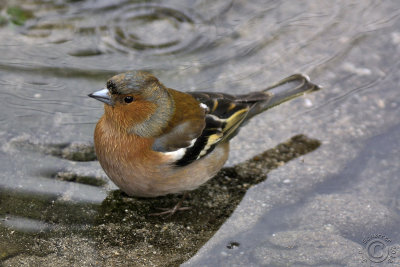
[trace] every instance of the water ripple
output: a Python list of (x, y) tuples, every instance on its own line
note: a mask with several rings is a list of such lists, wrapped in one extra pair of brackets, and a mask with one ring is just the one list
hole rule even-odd
[(103, 30), (110, 32), (102, 39), (107, 46), (115, 49), (121, 52), (132, 52), (136, 51), (154, 54), (161, 54), (183, 52), (191, 51), (202, 46), (203, 41), (207, 39), (202, 36), (202, 32), (205, 32), (201, 19), (195, 14), (175, 9), (172, 7), (149, 4), (142, 4), (138, 5), (133, 5), (115, 13), (108, 28)]
[[(69, 6), (49, 8), (46, 16), (36, 20), (31, 20), (26, 23), (25, 27), (20, 30), (22, 34), (33, 40), (43, 39), (52, 44), (60, 44), (73, 41), (75, 48), (67, 54), (75, 57), (92, 56), (116, 52), (153, 55), (180, 53), (186, 53), (199, 48), (203, 48), (213, 41), (214, 25), (206, 22), (229, 10), (230, 0), (224, 5), (216, 5), (214, 11), (202, 14), (201, 7), (196, 8), (196, 4), (182, 3), (178, 5), (173, 5), (154, 3), (130, 3), (126, 2), (118, 4), (92, 3), (81, 4), (75, 3)], [(79, 44), (75, 42), (77, 38), (81, 39)], [(40, 12), (36, 10), (35, 14)]]

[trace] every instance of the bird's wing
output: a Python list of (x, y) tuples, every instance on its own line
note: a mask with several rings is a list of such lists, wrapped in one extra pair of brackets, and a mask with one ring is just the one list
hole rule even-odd
[[(180, 166), (184, 166), (209, 154), (219, 143), (228, 141), (238, 133), (238, 129), (248, 120), (259, 113), (302, 94), (306, 92), (318, 90), (320, 88), (309, 81), (308, 77), (300, 74), (295, 74), (276, 83), (262, 91), (254, 92), (242, 95), (233, 95), (218, 93), (193, 92), (189, 94), (195, 98), (206, 111), (205, 114), (205, 125), (200, 132), (199, 128), (195, 130), (196, 136), (191, 140), (186, 139), (186, 144), (171, 152), (167, 152), (175, 156), (175, 165)], [(181, 132), (175, 129), (171, 132)]]
[(181, 149), (193, 146), (197, 138), (201, 135), (205, 125), (204, 118), (200, 121), (185, 121), (176, 125), (166, 133), (162, 135), (155, 139), (152, 148), (155, 151), (167, 153), (173, 153), (178, 150), (182, 151)]
[(227, 141), (236, 134), (238, 128), (245, 119), (253, 104), (241, 102), (236, 97), (226, 94), (204, 93), (189, 93), (193, 98), (196, 103), (196, 107), (201, 106), (201, 112), (196, 112), (197, 116), (190, 115), (190, 119), (184, 119), (185, 114), (178, 114), (175, 116), (181, 116), (180, 122), (175, 124), (164, 134), (155, 139), (152, 148), (155, 151), (163, 153), (172, 157), (176, 166), (185, 166), (207, 155), (221, 142)]
[(205, 126), (200, 136), (197, 137), (190, 146), (181, 151), (180, 158), (176, 160), (175, 165), (180, 166), (184, 166), (209, 154), (220, 143), (229, 140), (236, 134), (239, 127), (244, 121), (249, 111), (254, 104), (238, 101), (238, 98), (227, 94), (205, 93), (189, 93), (206, 109), (205, 122)]

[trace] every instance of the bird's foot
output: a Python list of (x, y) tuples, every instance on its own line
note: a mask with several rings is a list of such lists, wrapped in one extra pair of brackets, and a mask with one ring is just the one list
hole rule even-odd
[(177, 207), (177, 206), (179, 203), (172, 208), (158, 208), (156, 209), (163, 210), (162, 212), (148, 214), (151, 216), (162, 216), (166, 215), (166, 217), (169, 217), (176, 213), (178, 211), (182, 211), (191, 209), (191, 207)]
[(182, 211), (191, 209), (191, 207), (182, 207), (183, 202), (186, 198), (188, 194), (189, 193), (185, 193), (180, 201), (172, 208), (158, 208), (156, 209), (163, 210), (162, 212), (148, 214), (151, 216), (161, 216), (168, 215), (165, 217), (169, 217), (173, 215), (178, 211)]

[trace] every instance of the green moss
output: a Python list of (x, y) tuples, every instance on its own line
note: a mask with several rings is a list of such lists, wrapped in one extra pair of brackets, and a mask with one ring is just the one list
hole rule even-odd
[(11, 6), (7, 8), (7, 13), (10, 17), (10, 21), (15, 24), (20, 26), (24, 24), (26, 21), (28, 19), (33, 17), (33, 15), (31, 11), (25, 10), (19, 7), (15, 6)]
[(6, 18), (0, 15), (0, 27), (6, 25), (7, 23), (8, 22)]

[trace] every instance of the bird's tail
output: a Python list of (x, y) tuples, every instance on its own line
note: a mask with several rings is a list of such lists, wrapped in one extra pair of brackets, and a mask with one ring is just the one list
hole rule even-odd
[(264, 90), (260, 92), (256, 93), (252, 93), (247, 96), (251, 99), (251, 94), (254, 94), (254, 98), (260, 98), (258, 102), (256, 99), (255, 104), (249, 113), (246, 119), (248, 119), (264, 111), (296, 97), (304, 94), (310, 92), (319, 90), (321, 87), (317, 85), (310, 82), (308, 76), (301, 74), (294, 74), (270, 86)]

